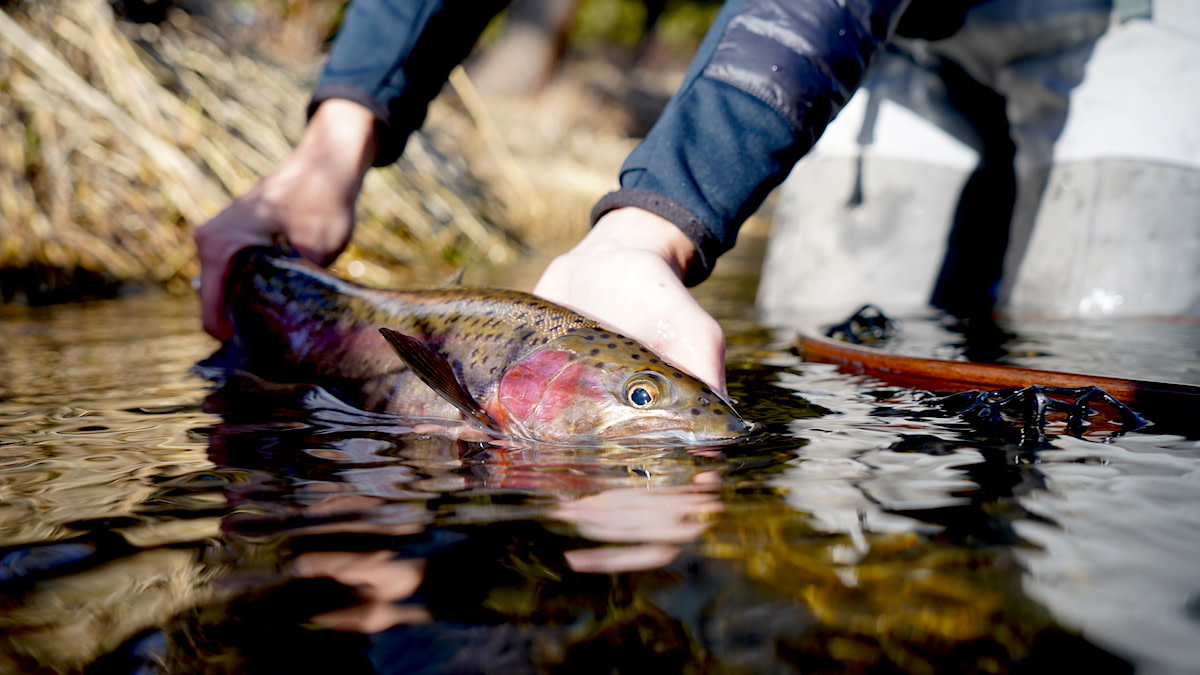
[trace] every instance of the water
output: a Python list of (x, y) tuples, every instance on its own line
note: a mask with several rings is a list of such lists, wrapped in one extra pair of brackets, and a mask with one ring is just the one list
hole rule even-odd
[[(789, 350), (790, 334), (754, 323), (748, 266), (724, 268), (701, 292), (730, 334), (731, 393), (760, 431), (744, 445), (702, 449), (508, 449), (417, 434), (390, 419), (357, 414), (311, 389), (284, 389), (251, 397), (215, 396), (187, 368), (214, 347), (199, 331), (194, 302), (145, 294), (110, 301), (37, 309), (1, 308), (0, 356), (0, 672), (523, 672), (918, 673), (1078, 671), (1168, 673), (1200, 672), (1200, 427), (1169, 435), (1149, 429), (1118, 436), (1101, 424), (1075, 439), (1055, 420), (1044, 446), (1031, 445), (1012, 429), (979, 430), (953, 417), (936, 417), (923, 395), (800, 360)], [(1124, 375), (1160, 378), (1196, 370), (1195, 327), (1176, 327), (1122, 343)], [(1118, 342), (1029, 323), (1019, 357), (1078, 366)], [(913, 349), (946, 350), (953, 336), (918, 322), (904, 335)]]

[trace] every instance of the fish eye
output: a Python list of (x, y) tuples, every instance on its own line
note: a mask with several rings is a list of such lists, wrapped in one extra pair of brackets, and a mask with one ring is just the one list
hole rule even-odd
[(649, 408), (658, 403), (662, 395), (661, 385), (652, 378), (645, 376), (638, 376), (628, 382), (625, 389), (625, 396), (628, 403), (637, 408)]

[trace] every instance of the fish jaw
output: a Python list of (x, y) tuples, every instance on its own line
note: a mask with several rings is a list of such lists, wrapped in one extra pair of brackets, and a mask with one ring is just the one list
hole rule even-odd
[[(505, 370), (497, 386), (495, 397), (486, 407), (510, 437), (554, 444), (583, 444), (628, 439), (646, 442), (705, 444), (735, 440), (748, 434), (751, 427), (719, 396), (695, 378), (672, 367), (635, 342), (603, 330), (584, 329), (556, 340)], [(650, 402), (630, 400), (630, 390), (639, 386), (650, 388), (655, 394)]]

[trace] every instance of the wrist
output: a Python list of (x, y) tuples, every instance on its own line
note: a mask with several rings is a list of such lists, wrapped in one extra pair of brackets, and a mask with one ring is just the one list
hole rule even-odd
[(342, 99), (330, 99), (321, 103), (313, 114), (295, 151), (294, 157), (309, 168), (329, 173), (356, 187), (374, 161), (378, 144), (375, 116), (370, 110), (357, 103)]
[(678, 226), (663, 217), (637, 207), (624, 207), (609, 211), (598, 219), (586, 238), (600, 246), (644, 250), (657, 254), (670, 266), (678, 277), (682, 279), (696, 255), (697, 251), (694, 243)]

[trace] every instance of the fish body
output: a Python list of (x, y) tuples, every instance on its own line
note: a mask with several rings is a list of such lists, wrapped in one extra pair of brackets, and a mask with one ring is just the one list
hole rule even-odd
[(233, 318), (239, 367), (269, 381), (319, 383), (347, 402), (363, 409), (419, 418), (461, 419), (464, 415), (481, 426), (509, 437), (545, 443), (586, 444), (621, 438), (688, 443), (707, 443), (735, 439), (748, 433), (749, 425), (717, 394), (694, 377), (670, 365), (636, 341), (609, 330), (575, 312), (529, 294), (508, 290), (460, 287), (418, 290), (385, 290), (370, 288), (342, 279), (301, 258), (285, 256), (266, 248), (253, 248), (235, 257), (228, 296)]

